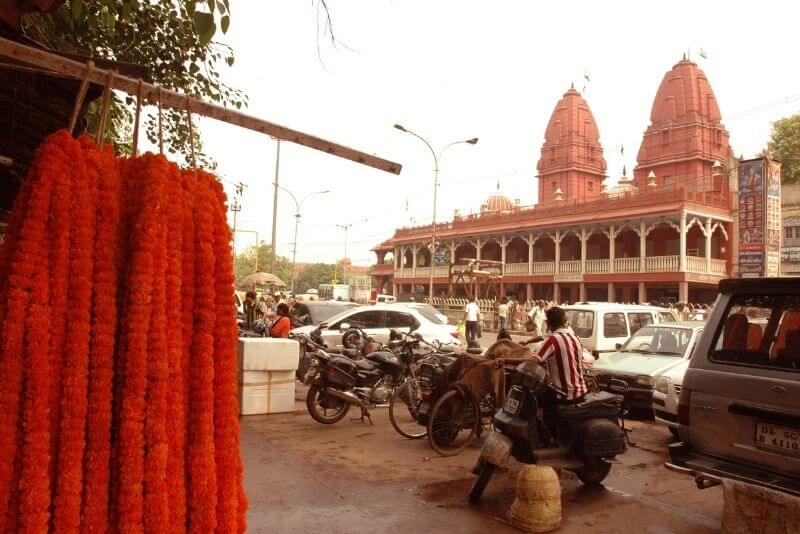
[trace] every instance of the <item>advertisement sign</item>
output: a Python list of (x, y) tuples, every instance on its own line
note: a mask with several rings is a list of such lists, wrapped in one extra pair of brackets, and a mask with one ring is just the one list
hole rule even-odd
[(767, 174), (766, 181), (765, 204), (765, 214), (767, 259), (765, 276), (776, 277), (780, 275), (780, 251), (782, 224), (781, 201), (781, 170), (780, 165), (772, 161), (766, 160), (765, 165)]
[(781, 255), (782, 261), (789, 263), (792, 262), (800, 262), (800, 246), (790, 246), (788, 247), (784, 247), (781, 251)]
[(764, 160), (759, 159), (740, 163), (738, 170), (738, 188), (739, 192), (738, 205), (739, 251), (739, 266), (742, 277), (759, 277), (764, 275), (765, 267), (765, 216), (764, 209), (765, 195)]

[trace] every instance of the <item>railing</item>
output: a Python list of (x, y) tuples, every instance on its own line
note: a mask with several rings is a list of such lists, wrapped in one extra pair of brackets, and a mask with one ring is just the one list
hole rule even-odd
[(429, 277), (430, 275), (430, 267), (417, 267), (416, 270), (415, 276), (418, 277)]
[(581, 274), (581, 260), (574, 260), (572, 261), (562, 261), (559, 263), (558, 270), (559, 274)]
[(625, 273), (628, 272), (639, 272), (641, 265), (641, 257), (629, 257), (627, 258), (615, 258), (614, 262), (614, 266), (615, 272)]
[(672, 256), (660, 256), (646, 257), (646, 272), (676, 272), (679, 268), (679, 256), (676, 255)]
[(687, 264), (687, 271), (691, 272), (702, 273), (707, 273), (707, 262), (705, 257), (686, 256)]
[(727, 261), (723, 259), (715, 259), (711, 258), (711, 274), (724, 276), (728, 274), (727, 271)]
[(533, 270), (532, 275), (550, 275), (554, 274), (555, 270), (555, 262), (535, 262), (532, 264)]
[(610, 263), (610, 259), (590, 259), (586, 261), (586, 273), (604, 273), (609, 272)]
[(507, 263), (505, 266), (505, 274), (509, 275), (514, 274), (528, 274), (528, 262), (524, 263)]
[(442, 276), (447, 277), (449, 273), (449, 267), (445, 266), (435, 266), (434, 269), (434, 276)]

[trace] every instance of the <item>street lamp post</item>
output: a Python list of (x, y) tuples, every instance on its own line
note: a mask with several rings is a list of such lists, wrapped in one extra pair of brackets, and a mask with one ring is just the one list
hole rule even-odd
[(292, 260), (291, 283), (291, 291), (294, 292), (294, 288), (296, 273), (295, 274), (296, 255), (298, 244), (298, 229), (301, 216), (301, 208), (304, 201), (313, 195), (330, 193), (330, 190), (319, 191), (313, 192), (306, 195), (298, 202), (298, 201), (294, 194), (283, 186), (277, 186), (291, 196), (296, 205), (296, 212), (295, 216), (296, 220), (294, 234), (294, 239)]
[(430, 252), (430, 259), (429, 298), (433, 299), (434, 295), (434, 256), (436, 249), (436, 226), (437, 204), (437, 197), (439, 182), (438, 178), (439, 174), (439, 162), (444, 151), (448, 148), (455, 145), (464, 143), (474, 145), (479, 141), (477, 137), (466, 140), (452, 142), (446, 145), (437, 153), (429, 142), (423, 137), (399, 124), (395, 124), (394, 128), (417, 137), (427, 146), (430, 151), (434, 161), (434, 182), (433, 203), (432, 224)]
[[(344, 252), (343, 261), (347, 256), (347, 236), (348, 230), (352, 225), (352, 223), (348, 224), (337, 224), (336, 226), (344, 230)], [(341, 262), (342, 274), (342, 282), (344, 281), (345, 275), (345, 267), (343, 262)]]

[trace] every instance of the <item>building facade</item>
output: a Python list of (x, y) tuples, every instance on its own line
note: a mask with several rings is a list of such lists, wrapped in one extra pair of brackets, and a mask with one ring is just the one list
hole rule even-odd
[(434, 295), (449, 294), (448, 263), (461, 258), (492, 259), (505, 264), (501, 293), (518, 299), (545, 298), (565, 302), (586, 301), (662, 301), (709, 302), (715, 297), (717, 281), (731, 273), (732, 194), (724, 164), (730, 159), (731, 151), (714, 94), (704, 74), (693, 62), (683, 59), (666, 74), (657, 93), (632, 178), (623, 175), (616, 187), (605, 188), (606, 166), (598, 128), (588, 104), (573, 87), (568, 90), (556, 106), (545, 131), (545, 139), (537, 167), (539, 182), (539, 204), (524, 207), (496, 192), (485, 201), (479, 214), (463, 216), (457, 212), (452, 220), (436, 224), (437, 251), (430, 254), (431, 225), (397, 229), (392, 237), (374, 248), (378, 262), (372, 269), (378, 291), (427, 294), (431, 267), (434, 271)]
[(784, 185), (782, 188), (782, 225), (783, 231), (781, 253), (781, 276), (800, 276), (800, 184)]

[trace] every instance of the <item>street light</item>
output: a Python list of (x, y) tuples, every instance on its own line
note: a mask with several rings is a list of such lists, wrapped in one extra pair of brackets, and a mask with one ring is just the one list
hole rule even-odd
[[(306, 195), (298, 202), (294, 194), (283, 186), (278, 185), (278, 188), (289, 194), (296, 204), (296, 221), (294, 235), (294, 241), (292, 261), (291, 291), (294, 292), (296, 255), (298, 243), (298, 233), (299, 221), (301, 216), (300, 209), (304, 201), (313, 195), (330, 193), (330, 190), (319, 191), (313, 192)], [(273, 254), (275, 253), (273, 249)]]
[(437, 153), (429, 142), (423, 137), (399, 124), (395, 124), (394, 128), (414, 136), (421, 140), (429, 149), (434, 160), (434, 186), (433, 203), (432, 226), (432, 232), (430, 250), (430, 267), (429, 290), (429, 298), (433, 299), (434, 293), (433, 285), (434, 281), (434, 256), (436, 249), (436, 240), (435, 242), (436, 228), (437, 196), (439, 181), (438, 183), (439, 168), (439, 162), (444, 151), (448, 148), (455, 145), (464, 143), (474, 145), (479, 141), (477, 137), (465, 140), (457, 141), (452, 142), (446, 145)]

